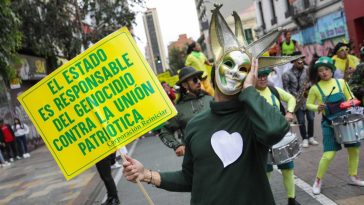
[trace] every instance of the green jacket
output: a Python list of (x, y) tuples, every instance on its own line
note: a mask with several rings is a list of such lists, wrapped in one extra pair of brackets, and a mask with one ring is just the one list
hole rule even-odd
[(364, 63), (362, 63), (357, 66), (355, 71), (352, 75), (350, 79), (348, 84), (349, 84), (353, 93), (358, 100), (362, 101), (362, 105), (364, 106)]
[[(161, 172), (161, 188), (171, 191), (184, 192), (191, 192), (191, 205), (220, 205), (224, 204), (233, 205), (271, 205), (275, 204), (266, 173), (266, 166), (268, 151), (269, 147), (280, 141), (289, 130), (290, 127), (288, 123), (278, 110), (269, 105), (263, 97), (261, 97), (254, 87), (250, 87), (241, 92), (238, 100), (225, 102), (211, 102), (210, 108), (196, 115), (188, 124), (186, 131), (186, 148), (181, 171), (172, 172)], [(219, 157), (217, 149), (213, 147), (213, 143), (217, 138), (224, 152), (230, 152), (232, 149), (237, 150), (234, 155), (235, 157), (230, 163), (224, 166), (223, 160)]]
[[(205, 93), (201, 92), (199, 96), (196, 97), (192, 95), (187, 94), (182, 97), (176, 104), (176, 108), (178, 112), (177, 116), (173, 118), (166, 122), (164, 126), (163, 126), (159, 135), (160, 138), (165, 145), (176, 150), (180, 146), (184, 144), (184, 136), (185, 128), (189, 120), (194, 116), (202, 111), (207, 109), (209, 107), (209, 103), (213, 98)], [(182, 142), (179, 141), (174, 134), (176, 130), (180, 130), (182, 135)]]

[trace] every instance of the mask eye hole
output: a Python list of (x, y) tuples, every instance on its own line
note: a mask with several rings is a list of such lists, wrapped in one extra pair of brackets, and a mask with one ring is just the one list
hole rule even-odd
[(245, 67), (240, 67), (239, 70), (241, 72), (248, 72), (248, 69)]
[(228, 67), (231, 68), (235, 65), (234, 64), (231, 60), (228, 60), (223, 63), (223, 64)]

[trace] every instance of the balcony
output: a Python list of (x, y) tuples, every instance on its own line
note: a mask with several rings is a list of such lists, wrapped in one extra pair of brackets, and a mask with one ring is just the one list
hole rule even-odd
[(315, 21), (314, 13), (316, 10), (316, 0), (295, 0), (292, 4), (290, 9), (292, 16), (293, 21), (297, 24), (297, 26), (301, 28), (305, 28), (314, 25)]

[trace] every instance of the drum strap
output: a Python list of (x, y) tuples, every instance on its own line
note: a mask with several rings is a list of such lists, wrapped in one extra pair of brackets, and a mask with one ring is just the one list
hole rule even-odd
[(272, 86), (268, 86), (268, 87), (271, 92), (278, 100), (280, 104), (280, 107), (279, 108), (283, 116), (286, 114), (285, 108), (284, 108), (282, 103), (281, 100), (280, 96), (277, 89), (276, 88)]

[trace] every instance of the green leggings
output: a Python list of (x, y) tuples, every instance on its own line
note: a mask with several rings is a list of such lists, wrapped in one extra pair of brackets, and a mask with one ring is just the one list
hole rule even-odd
[[(358, 167), (359, 161), (359, 151), (360, 153), (359, 147), (349, 147), (347, 148), (348, 154), (348, 175), (351, 176), (356, 176), (357, 174)], [(334, 158), (336, 154), (336, 151), (327, 151), (326, 153), (325, 151), (320, 161), (317, 173), (317, 178), (322, 179), (324, 176), (331, 162)]]
[[(282, 173), (284, 186), (287, 193), (288, 198), (295, 198), (295, 191), (294, 174), (294, 170), (292, 169), (282, 169), (281, 171)], [(267, 172), (267, 175), (269, 179), (272, 173), (272, 172)]]

